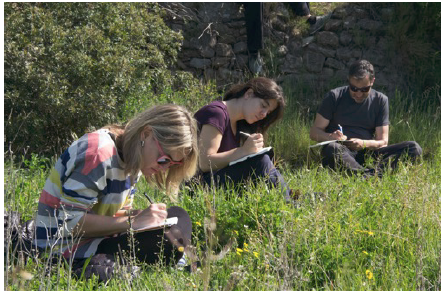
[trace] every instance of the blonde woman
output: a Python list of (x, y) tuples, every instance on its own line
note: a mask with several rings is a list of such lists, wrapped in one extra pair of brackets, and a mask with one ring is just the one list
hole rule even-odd
[[(183, 249), (191, 240), (191, 220), (183, 208), (175, 207), (167, 209), (164, 203), (151, 204), (147, 209), (131, 210), (132, 200), (139, 195), (134, 187), (141, 174), (151, 183), (164, 188), (171, 194), (176, 191), (181, 181), (191, 178), (197, 169), (198, 150), (197, 145), (197, 126), (195, 121), (186, 109), (175, 105), (164, 105), (151, 108), (143, 112), (123, 126), (111, 125), (85, 135), (71, 145), (59, 158), (46, 183), (40, 197), (36, 221), (36, 233), (34, 243), (40, 250), (59, 246), (63, 256), (83, 259), (94, 255), (89, 272), (99, 275), (101, 279), (107, 279), (109, 274), (103, 274), (103, 269), (108, 273), (108, 268), (99, 268), (99, 265), (106, 265), (110, 261), (114, 262), (114, 254), (124, 252), (134, 253), (139, 261), (149, 263), (163, 261), (167, 264), (177, 262), (183, 255)], [(167, 217), (178, 217), (178, 223), (170, 228), (141, 232), (136, 232), (139, 229), (163, 223)], [(132, 229), (135, 231), (135, 249), (130, 249), (128, 232)]]

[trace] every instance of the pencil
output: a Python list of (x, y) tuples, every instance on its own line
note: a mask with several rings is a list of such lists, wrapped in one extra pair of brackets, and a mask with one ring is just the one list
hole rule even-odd
[(144, 196), (147, 198), (150, 203), (150, 204), (154, 204), (154, 203), (150, 197), (148, 196), (146, 192), (144, 192)]

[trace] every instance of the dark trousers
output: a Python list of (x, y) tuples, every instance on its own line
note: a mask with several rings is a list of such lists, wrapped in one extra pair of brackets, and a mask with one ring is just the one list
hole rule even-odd
[(275, 167), (272, 161), (273, 153), (271, 150), (269, 153), (253, 157), (239, 163), (237, 163), (231, 166), (228, 166), (213, 173), (213, 176), (208, 172), (202, 175), (203, 182), (210, 185), (212, 185), (213, 180), (216, 186), (224, 186), (228, 184), (232, 184), (235, 185), (249, 181), (257, 182), (258, 178), (265, 178), (270, 187), (279, 187), (284, 196), (285, 200), (290, 201), (290, 190), (281, 174)]
[(406, 142), (398, 143), (374, 150), (368, 150), (366, 149), (358, 151), (351, 150), (342, 144), (334, 142), (324, 146), (321, 151), (322, 157), (322, 162), (323, 166), (328, 166), (334, 169), (339, 168), (347, 169), (353, 172), (358, 172), (363, 171), (368, 173), (372, 173), (373, 169), (368, 169), (364, 168), (366, 157), (370, 155), (376, 160), (378, 161), (377, 169), (381, 173), (390, 162), (392, 170), (396, 168), (400, 157), (406, 154), (409, 158), (413, 160), (422, 155), (422, 150), (418, 143), (411, 141)]
[(247, 46), (250, 53), (257, 53), (257, 51), (264, 48), (263, 37), (263, 2), (245, 2), (244, 5), (244, 12), (246, 24), (247, 36)]
[(309, 2), (289, 2), (288, 4), (297, 16), (306, 16), (310, 14)]
[[(147, 231), (134, 234), (135, 242), (135, 247), (134, 252), (137, 259), (148, 264), (153, 264), (162, 261), (166, 264), (175, 263), (183, 256), (183, 252), (178, 251), (179, 246), (186, 246), (190, 244), (191, 238), (192, 226), (190, 218), (187, 212), (183, 209), (179, 207), (170, 207), (168, 210), (168, 217), (178, 217), (178, 223), (167, 229), (162, 229), (151, 231)], [(96, 254), (108, 254), (115, 255), (122, 252), (133, 253), (130, 243), (130, 239), (128, 234), (123, 234), (116, 237), (107, 238), (100, 242)]]

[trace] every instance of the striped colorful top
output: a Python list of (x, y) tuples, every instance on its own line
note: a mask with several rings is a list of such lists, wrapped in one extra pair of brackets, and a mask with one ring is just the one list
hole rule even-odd
[(119, 156), (115, 143), (111, 137), (108, 130), (100, 130), (86, 134), (72, 144), (60, 157), (51, 171), (40, 197), (38, 207), (38, 211), (36, 219), (36, 237), (34, 244), (42, 248), (53, 247), (57, 250), (62, 252), (65, 257), (86, 258), (95, 253), (99, 244), (105, 237), (84, 239), (72, 237), (71, 232), (85, 213), (89, 213), (110, 216), (114, 216), (119, 209), (131, 209), (134, 194), (136, 190), (130, 183), (130, 178), (124, 174), (124, 163)]

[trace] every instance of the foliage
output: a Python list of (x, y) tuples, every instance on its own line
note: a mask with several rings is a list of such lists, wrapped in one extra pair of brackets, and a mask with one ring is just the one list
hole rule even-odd
[(161, 11), (156, 4), (148, 3), (5, 3), (5, 64), (4, 76), (5, 84), (5, 127), (6, 143), (12, 142), (14, 149), (31, 145), (31, 152), (47, 152), (51, 150), (58, 152), (74, 139), (72, 133), (82, 135), (91, 125), (100, 126), (128, 118), (124, 109), (126, 103), (143, 104), (145, 98), (153, 98), (154, 94), (160, 92), (164, 85), (173, 86), (173, 77), (167, 69), (176, 59), (182, 37), (168, 28), (161, 19)]
[[(310, 290), (314, 289), (363, 290), (432, 290), (440, 280), (439, 254), (441, 250), (439, 221), (441, 173), (441, 103), (432, 104), (428, 112), (418, 101), (429, 97), (431, 92), (413, 97), (397, 93), (391, 111), (392, 123), (391, 142), (416, 139), (421, 145), (427, 157), (420, 163), (409, 165), (402, 164), (396, 173), (386, 172), (382, 179), (375, 178), (364, 180), (323, 169), (316, 161), (306, 162), (310, 155), (307, 129), (310, 121), (295, 114), (295, 106), (289, 108), (286, 120), (271, 130), (270, 137), (285, 178), (290, 187), (300, 191), (301, 197), (297, 207), (285, 204), (279, 192), (262, 182), (254, 186), (243, 184), (240, 192), (232, 188), (211, 190), (197, 187), (192, 193), (183, 188), (179, 205), (188, 211), (193, 223), (193, 246), (202, 266), (199, 271), (190, 274), (177, 268), (158, 265), (152, 266), (141, 265), (142, 271), (138, 278), (125, 280), (115, 279), (106, 284), (98, 284), (96, 279), (85, 281), (71, 276), (69, 262), (58, 262), (48, 271), (48, 258), (30, 258), (27, 263), (6, 261), (5, 282), (12, 290), (42, 288), (46, 289), (167, 290)], [(24, 159), (17, 165), (10, 156), (5, 164), (5, 209), (20, 211), (27, 220), (34, 215), (40, 193), (49, 170), (47, 158), (34, 155), (29, 159)], [(138, 193), (148, 192), (153, 199), (172, 205), (167, 196), (153, 189), (142, 180), (137, 185)], [(136, 194), (134, 208), (143, 209), (150, 205), (145, 198)], [(231, 239), (230, 251), (219, 257), (215, 257)], [(29, 281), (23, 280), (23, 270), (34, 276)], [(196, 95), (201, 99), (209, 96), (201, 89)], [(178, 98), (169, 91), (160, 98)]]
[(395, 15), (393, 20), (388, 24), (387, 35), (392, 40), (393, 46), (391, 49), (391, 54), (400, 56), (400, 62), (396, 64), (396, 70), (404, 72), (408, 79), (408, 83), (411, 91), (420, 93), (433, 86), (441, 82), (441, 72), (439, 69), (441, 66), (441, 3), (412, 3), (397, 3), (394, 5), (395, 9)]

